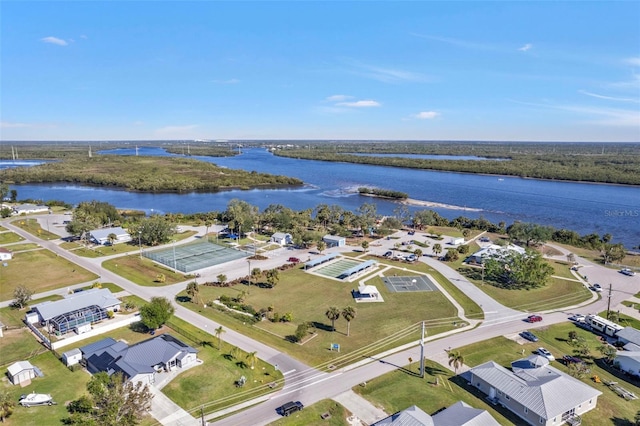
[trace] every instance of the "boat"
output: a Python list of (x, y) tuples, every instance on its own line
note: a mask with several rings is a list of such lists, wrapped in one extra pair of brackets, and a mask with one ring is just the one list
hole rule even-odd
[(57, 404), (53, 400), (52, 396), (49, 394), (39, 394), (32, 392), (33, 393), (25, 394), (21, 395), (19, 402), (20, 405), (27, 407), (43, 405), (52, 405)]

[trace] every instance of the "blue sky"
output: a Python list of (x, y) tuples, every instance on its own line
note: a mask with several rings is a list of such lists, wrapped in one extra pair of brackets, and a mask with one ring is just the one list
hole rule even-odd
[(566, 2), (537, 1), (470, 2), (398, 1), (267, 2), (73, 1), (57, 2), (1, 1), (1, 139), (7, 140), (255, 139), (377, 139), (596, 141), (640, 141), (640, 1)]

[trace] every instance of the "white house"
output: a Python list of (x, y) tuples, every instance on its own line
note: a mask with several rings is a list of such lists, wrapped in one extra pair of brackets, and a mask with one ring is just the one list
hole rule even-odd
[(283, 246), (293, 244), (293, 242), (292, 235), (288, 233), (276, 232), (271, 237), (270, 241), (279, 245)]
[(415, 405), (408, 408), (372, 424), (372, 426), (468, 426), (497, 426), (500, 424), (486, 410), (476, 409), (461, 401), (458, 402), (442, 410), (431, 416)]
[(462, 237), (454, 237), (453, 239), (452, 237), (451, 244), (454, 245), (461, 245), (465, 243), (465, 239)]
[(640, 376), (640, 351), (618, 351), (614, 360), (614, 365), (618, 366), (621, 370), (626, 372), (632, 375)]
[(341, 247), (346, 246), (346, 238), (338, 236), (328, 235), (324, 235), (323, 240), (328, 248), (333, 247)]
[(624, 346), (630, 343), (640, 347), (640, 330), (638, 330), (633, 327), (628, 326), (621, 330), (617, 331), (615, 335), (617, 338), (619, 343)]
[(20, 204), (12, 207), (12, 215), (23, 215), (35, 213), (41, 213), (49, 211), (49, 207), (45, 205), (25, 204)]
[(503, 259), (510, 254), (515, 253), (522, 255), (526, 253), (525, 249), (521, 247), (516, 245), (510, 244), (504, 247), (497, 245), (493, 244), (483, 248), (470, 256), (468, 261), (475, 263), (483, 263), (487, 259), (494, 259), (498, 260)]
[(130, 234), (121, 227), (114, 227), (110, 228), (104, 228), (93, 230), (89, 232), (91, 241), (96, 244), (105, 245), (110, 244), (109, 235), (113, 234), (116, 237), (113, 242), (115, 244), (119, 243), (128, 242), (132, 240)]
[(36, 368), (28, 361), (18, 361), (8, 367), (8, 376), (10, 381), (15, 385), (23, 384), (24, 383), (28, 384), (30, 380), (36, 377)]
[(0, 247), (0, 261), (11, 260), (12, 258), (12, 252), (6, 248)]

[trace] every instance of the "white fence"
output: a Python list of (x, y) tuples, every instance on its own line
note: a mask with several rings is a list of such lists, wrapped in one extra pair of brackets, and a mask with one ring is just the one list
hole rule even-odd
[(95, 325), (91, 331), (78, 335), (74, 335), (52, 343), (52, 348), (55, 349), (75, 343), (85, 339), (105, 333), (131, 324), (140, 321), (139, 313), (128, 315), (126, 317), (120, 318), (117, 316), (114, 318)]

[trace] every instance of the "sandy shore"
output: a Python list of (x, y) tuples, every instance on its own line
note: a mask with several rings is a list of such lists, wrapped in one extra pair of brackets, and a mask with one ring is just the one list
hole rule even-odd
[(414, 206), (421, 206), (425, 207), (442, 208), (456, 210), (468, 211), (479, 212), (483, 209), (475, 208), (465, 207), (434, 202), (412, 199), (409, 198), (401, 201), (402, 204)]

